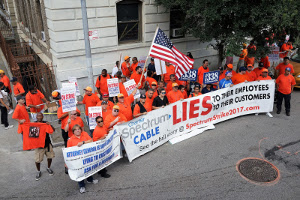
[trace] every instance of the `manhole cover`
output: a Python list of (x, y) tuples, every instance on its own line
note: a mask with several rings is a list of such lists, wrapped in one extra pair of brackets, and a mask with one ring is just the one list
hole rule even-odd
[(279, 176), (279, 171), (275, 166), (268, 162), (264, 160), (255, 158), (248, 158), (240, 161), (237, 165), (237, 169), (240, 173), (242, 176), (251, 181), (257, 182), (260, 183), (269, 183), (278, 180)]

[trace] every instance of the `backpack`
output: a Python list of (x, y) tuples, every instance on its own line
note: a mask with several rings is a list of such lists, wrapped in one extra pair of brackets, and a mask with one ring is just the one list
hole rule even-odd
[[(99, 82), (101, 81), (101, 76), (100, 74), (98, 78)], [(107, 74), (110, 78), (111, 79), (113, 77), (109, 74)]]

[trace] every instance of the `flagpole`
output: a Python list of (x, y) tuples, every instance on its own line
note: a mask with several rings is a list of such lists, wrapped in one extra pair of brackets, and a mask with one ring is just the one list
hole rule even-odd
[(162, 81), (164, 81), (164, 77), (163, 73), (162, 66), (161, 62), (163, 61), (159, 60), (160, 61), (160, 65), (161, 73)]
[(117, 67), (118, 67), (118, 71), (122, 71), (120, 69), (122, 56), (122, 53), (120, 53), (119, 64)]

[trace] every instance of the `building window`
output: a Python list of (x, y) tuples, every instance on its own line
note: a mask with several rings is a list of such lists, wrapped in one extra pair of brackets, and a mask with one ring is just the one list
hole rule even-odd
[(44, 27), (42, 15), (41, 7), (40, 0), (36, 0), (36, 6), (37, 12), (37, 16), (39, 19), (39, 24), (40, 22), (39, 26), (41, 31), (44, 31)]
[(173, 38), (180, 38), (184, 37), (184, 33), (180, 30), (182, 27), (186, 16), (184, 12), (179, 8), (173, 7), (175, 8), (170, 9), (170, 37)]
[(141, 11), (142, 3), (139, 1), (135, 0), (125, 0), (118, 3), (117, 4), (117, 13), (118, 35), (118, 39), (119, 43), (134, 42), (141, 41), (142, 34), (141, 15)]

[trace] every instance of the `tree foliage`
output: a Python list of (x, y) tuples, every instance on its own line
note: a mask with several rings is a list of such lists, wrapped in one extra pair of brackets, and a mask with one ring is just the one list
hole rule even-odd
[(291, 37), (299, 40), (300, 22), (299, 12), (300, 4), (300, 0), (251, 0), (247, 1), (235, 0), (156, 0), (158, 5), (162, 5), (168, 9), (179, 8), (186, 14), (182, 29), (183, 32), (191, 34), (202, 42), (216, 41), (215, 47), (219, 50), (220, 63), (223, 59), (226, 51), (229, 51), (236, 55), (240, 54), (241, 44), (250, 40), (254, 39), (257, 46), (257, 56), (259, 56), (263, 53), (268, 53), (268, 48), (265, 46), (267, 37), (269, 43), (278, 42), (286, 33), (291, 35)]

